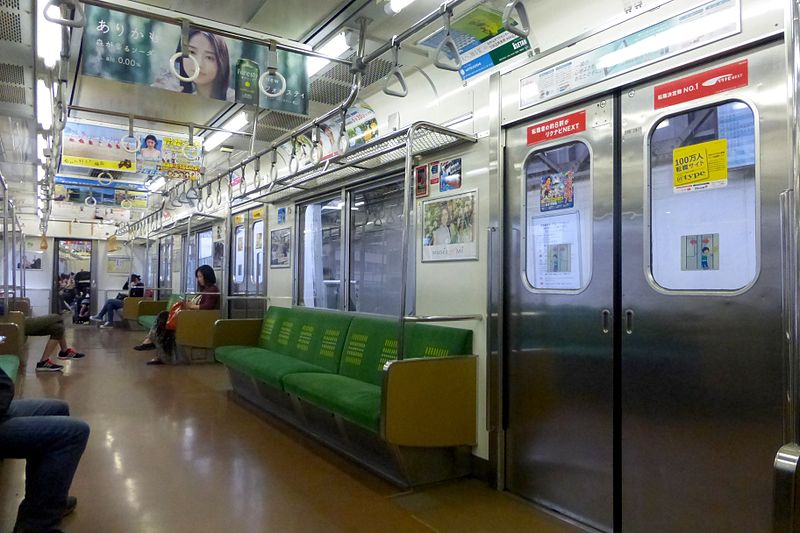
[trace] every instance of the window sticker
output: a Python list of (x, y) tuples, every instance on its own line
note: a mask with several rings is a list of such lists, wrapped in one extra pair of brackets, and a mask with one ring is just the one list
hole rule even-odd
[(728, 172), (727, 139), (716, 140), (673, 149), (673, 189), (675, 193), (689, 192), (713, 188), (725, 187), (728, 183)]
[(567, 171), (546, 175), (541, 177), (540, 199), (540, 210), (543, 212), (570, 208), (574, 207), (573, 178), (574, 175), (572, 171)]
[(537, 288), (552, 289), (581, 289), (581, 275), (580, 260), (581, 250), (579, 234), (580, 230), (580, 221), (578, 212), (560, 215), (529, 218), (528, 235), (533, 237), (533, 244), (528, 246), (532, 251), (533, 258), (529, 256), (528, 271), (528, 279), (533, 281), (533, 286)]
[(685, 235), (681, 237), (682, 255), (682, 261), (681, 270), (686, 271), (695, 271), (699, 270), (703, 271), (716, 270), (720, 270), (719, 249), (719, 233), (711, 234)]

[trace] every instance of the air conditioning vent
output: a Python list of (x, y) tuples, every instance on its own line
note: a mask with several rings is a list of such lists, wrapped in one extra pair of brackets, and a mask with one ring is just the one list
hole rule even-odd
[(24, 70), (23, 66), (4, 63), (0, 63), (0, 83), (24, 86), (25, 85)]
[(26, 105), (25, 87), (13, 86), (0, 84), (0, 102), (5, 103), (21, 105)]
[(4, 41), (22, 44), (21, 20), (19, 14), (4, 11), (0, 11), (0, 41)]

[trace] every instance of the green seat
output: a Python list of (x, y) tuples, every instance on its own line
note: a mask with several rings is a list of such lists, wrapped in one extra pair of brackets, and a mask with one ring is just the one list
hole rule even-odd
[(12, 380), (16, 380), (17, 375), (19, 366), (19, 358), (15, 355), (0, 355), (0, 367)]
[(283, 377), (289, 374), (312, 372), (316, 373), (325, 372), (325, 369), (293, 357), (256, 347), (238, 346), (224, 346), (216, 349), (215, 353), (217, 360), (221, 362), (230, 368), (237, 370), (257, 380), (271, 385), (283, 391)]
[(283, 349), (277, 351), (320, 367), (331, 373), (336, 373), (339, 367), (342, 350), (352, 318), (350, 314), (332, 311), (301, 308), (295, 308), (292, 312), (296, 320), (295, 334), (291, 336), (291, 343)]
[(175, 293), (170, 295), (167, 302), (166, 310), (169, 311), (170, 308), (179, 301), (184, 299), (184, 294)]
[(354, 316), (349, 329), (343, 350), (338, 374), (380, 387), (383, 379), (382, 370), (385, 363), (396, 359), (398, 344), (398, 321), (394, 319), (371, 317)]
[(410, 323), (405, 325), (405, 358), (442, 357), (453, 355), (463, 355), (472, 353), (472, 330), (416, 323)]
[(340, 415), (345, 419), (364, 428), (377, 433), (379, 429), (381, 406), (381, 387), (355, 379), (335, 374), (308, 373), (286, 375), (283, 379), (284, 390), (297, 396), (306, 401), (319, 407)]
[(143, 316), (139, 316), (137, 321), (140, 325), (148, 330), (152, 328), (155, 322), (157, 317), (154, 315), (145, 315)]

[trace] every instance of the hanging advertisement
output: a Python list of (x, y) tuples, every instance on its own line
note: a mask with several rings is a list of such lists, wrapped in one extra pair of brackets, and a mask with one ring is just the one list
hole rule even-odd
[(278, 50), (277, 70), (286, 79), (286, 89), (282, 96), (274, 98), (266, 97), (259, 89), (259, 78), (267, 69), (268, 47), (262, 44), (237, 40), (190, 28), (188, 52), (198, 60), (200, 72), (196, 80), (189, 82), (180, 81), (172, 70), (187, 78), (195, 73), (195, 61), (189, 58), (173, 58), (176, 53), (181, 51), (181, 26), (90, 5), (85, 5), (86, 22), (82, 45), (81, 74), (122, 82), (138, 84), (203, 97), (258, 106), (264, 108), (307, 115), (309, 88), (305, 55)]
[(135, 128), (134, 135), (139, 143), (139, 148), (134, 154), (123, 146), (122, 139), (128, 137), (129, 132), (127, 128), (74, 119), (68, 119), (63, 133), (62, 152), (62, 166), (98, 169), (129, 173), (137, 173), (149, 178), (198, 179), (202, 169), (202, 138), (194, 138), (194, 150), (188, 150), (188, 135), (184, 136), (172, 133), (166, 134)]
[[(478, 6), (451, 23), (451, 35), (456, 44), (462, 63), (459, 73), (461, 78), (465, 81), (531, 49), (528, 39), (519, 37), (505, 30), (503, 26), (502, 13), (485, 6)], [(420, 45), (436, 49), (445, 37), (443, 29), (419, 42)], [(448, 59), (454, 60), (453, 56)]]
[(520, 110), (634, 70), (653, 63), (741, 32), (741, 12), (738, 0), (713, 0), (687, 11), (566, 61), (540, 71), (520, 81)]
[(116, 206), (131, 209), (146, 209), (148, 196), (147, 190), (144, 184), (115, 181), (106, 185), (101, 184), (96, 180), (91, 179), (56, 176), (55, 180), (53, 200), (57, 202), (69, 202), (84, 205), (87, 198), (93, 197), (98, 205)]
[(473, 191), (441, 199), (425, 201), (423, 205), (423, 224), (422, 261), (449, 261), (454, 260), (477, 259), (476, 225), (476, 208), (477, 192)]

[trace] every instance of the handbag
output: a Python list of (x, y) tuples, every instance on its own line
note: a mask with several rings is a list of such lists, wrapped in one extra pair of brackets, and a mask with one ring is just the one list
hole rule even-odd
[(177, 327), (176, 320), (177, 313), (184, 308), (185, 302), (181, 300), (175, 303), (170, 309), (168, 318), (165, 327), (166, 330), (174, 331)]

